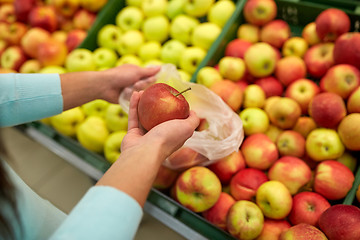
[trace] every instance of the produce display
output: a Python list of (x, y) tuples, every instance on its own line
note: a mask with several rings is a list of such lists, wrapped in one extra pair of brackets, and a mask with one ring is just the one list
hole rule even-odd
[[(95, 36), (97, 44), (97, 49), (75, 48), (64, 57), (63, 64), (48, 66), (65, 72), (92, 70), (98, 71), (128, 63), (143, 66), (168, 63), (175, 64), (183, 81), (194, 81), (207, 87), (220, 97), (242, 120), (245, 137), (239, 150), (209, 165), (198, 165), (180, 170), (161, 167), (152, 187), (185, 208), (235, 239), (360, 239), (360, 191), (357, 161), (360, 157), (360, 57), (357, 53), (360, 41), (360, 33), (353, 31), (353, 19), (343, 10), (331, 7), (321, 7), (316, 16), (295, 28), (293, 19), (284, 17), (278, 6), (283, 0), (214, 1), (208, 0), (135, 1), (127, 0), (124, 7), (116, 14), (114, 22), (104, 24)], [(96, 100), (42, 121), (63, 135), (76, 140), (86, 149), (103, 156), (110, 164), (119, 158), (121, 142), (126, 133), (127, 125), (127, 114), (119, 105), (100, 100)], [(140, 122), (148, 129), (155, 125), (148, 107), (143, 107), (139, 114)], [(209, 126), (206, 119), (202, 119), (196, 131), (206, 131)], [(191, 161), (194, 152), (186, 148), (183, 161)], [(154, 96), (148, 95), (144, 101), (147, 106)], [(177, 104), (184, 107), (184, 99), (179, 98)], [(167, 90), (162, 90), (162, 94), (173, 95)], [(187, 107), (182, 114), (187, 117)], [(348, 199), (350, 192), (353, 199)]]
[(64, 65), (68, 54), (82, 43), (95, 20), (98, 13), (108, 1), (106, 0), (91, 0), (87, 1), (79, 0), (51, 0), (47, 1), (37, 0), (15, 0), (0, 4), (0, 73), (10, 72), (29, 73), (59, 73), (66, 72)]

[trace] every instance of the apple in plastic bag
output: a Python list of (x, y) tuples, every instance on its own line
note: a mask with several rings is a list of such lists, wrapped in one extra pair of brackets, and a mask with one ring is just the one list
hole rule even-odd
[(190, 113), (190, 109), (189, 104), (183, 95), (176, 90), (172, 87), (164, 83), (156, 83), (145, 89), (143, 93), (140, 98), (138, 106), (138, 112), (139, 120), (142, 126), (148, 131), (157, 125), (166, 121), (176, 119), (184, 119), (188, 117)]

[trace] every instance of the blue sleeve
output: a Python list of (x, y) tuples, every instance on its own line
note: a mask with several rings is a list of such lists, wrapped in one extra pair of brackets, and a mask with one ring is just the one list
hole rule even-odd
[(29, 187), (12, 169), (4, 160), (3, 162), (6, 170), (16, 190), (16, 195), (17, 207), (19, 215), (20, 225), (17, 220), (11, 207), (9, 206), (1, 205), (3, 213), (5, 213), (14, 229), (15, 235), (15, 239), (20, 240), (36, 240), (49, 239), (49, 238), (66, 218), (66, 214), (65, 214), (48, 201), (42, 198)]
[(0, 98), (0, 127), (12, 126), (37, 120), (61, 113), (63, 109), (63, 100), (61, 91), (60, 74), (21, 74), (11, 73), (9, 74), (0, 74), (0, 87), (1, 91)]
[(128, 240), (134, 239), (136, 233), (142, 217), (143, 213), (141, 206), (132, 198), (128, 195), (112, 187), (104, 186), (95, 186), (90, 189), (75, 207), (66, 219), (50, 239), (53, 240), (77, 239), (98, 240), (98, 239), (107, 240), (119, 239)]

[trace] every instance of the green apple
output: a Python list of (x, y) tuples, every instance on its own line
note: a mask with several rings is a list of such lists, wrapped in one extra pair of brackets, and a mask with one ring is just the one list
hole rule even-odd
[(71, 137), (75, 137), (76, 135), (76, 130), (79, 124), (83, 122), (85, 119), (85, 115), (81, 108), (80, 107), (76, 107), (65, 111), (57, 115), (50, 117), (50, 122), (52, 127), (60, 133), (66, 136)]
[(123, 31), (134, 30), (139, 30), (142, 24), (144, 19), (144, 15), (142, 11), (138, 7), (132, 6), (127, 6), (120, 10), (116, 17), (115, 21), (116, 25), (120, 27)]
[(140, 9), (142, 2), (142, 0), (127, 0), (125, 1), (127, 6), (132, 6), (139, 7)]
[(122, 55), (131, 54), (137, 54), (138, 51), (141, 45), (143, 45), (145, 41), (144, 35), (141, 31), (137, 30), (130, 30), (122, 34), (120, 41), (120, 42), (117, 48), (118, 53), (122, 56)]
[(191, 1), (187, 1), (187, 2), (184, 7), (184, 11), (187, 15), (195, 17), (204, 17), (209, 11), (211, 7), (214, 3), (216, 1), (212, 0), (193, 0)]
[(194, 73), (201, 62), (205, 57), (206, 55), (206, 51), (203, 49), (198, 47), (190, 46), (192, 47), (187, 47), (184, 51), (179, 60), (179, 64), (180, 68), (186, 71), (191, 74), (193, 74)]
[(195, 27), (200, 24), (200, 22), (197, 18), (189, 16), (182, 14), (181, 14), (177, 16), (171, 21), (170, 28), (170, 36), (172, 39), (176, 39), (182, 42), (187, 45), (191, 45), (191, 39), (192, 33)]
[(183, 70), (179, 69), (177, 70), (180, 76), (180, 79), (187, 82), (190, 82), (192, 77), (189, 73)]
[(68, 72), (89, 71), (95, 71), (96, 69), (96, 64), (93, 56), (93, 52), (87, 49), (83, 48), (79, 48), (75, 49), (67, 55), (65, 62), (65, 67)]
[(231, 207), (228, 212), (227, 221), (227, 228), (230, 234), (234, 236), (238, 239), (256, 239), (257, 236), (260, 235), (264, 225), (264, 216), (260, 208), (253, 202), (246, 200), (241, 200), (234, 203)]
[(91, 101), (82, 105), (82, 109), (87, 117), (92, 116), (96, 116), (103, 117), (104, 119), (107, 108), (110, 106), (110, 103), (104, 100), (100, 99), (96, 99), (96, 100)]
[(191, 37), (191, 42), (193, 46), (201, 47), (202, 48), (206, 50), (208, 50), (215, 41), (221, 32), (221, 29), (217, 24), (208, 22), (203, 22), (205, 23), (201, 23), (194, 28)]
[(345, 151), (343, 155), (335, 160), (343, 164), (349, 168), (352, 172), (355, 172), (357, 164), (357, 159), (351, 152), (347, 151)]
[(68, 72), (67, 71), (64, 67), (58, 66), (47, 66), (45, 67), (41, 69), (40, 69), (39, 73), (45, 73), (43, 74), (50, 73), (56, 73), (60, 74)]
[(339, 134), (335, 130), (326, 128), (317, 128), (310, 132), (306, 139), (306, 145), (305, 145), (308, 156), (312, 159), (316, 161), (320, 161), (332, 159), (336, 159), (342, 156), (344, 152), (345, 148), (343, 144), (340, 139)]
[(240, 58), (228, 56), (223, 56), (220, 60), (218, 64), (220, 74), (221, 74), (224, 79), (227, 79), (233, 81), (239, 81), (244, 75), (246, 70), (245, 61)]
[(289, 190), (284, 184), (279, 181), (274, 180), (270, 180), (260, 185), (261, 186), (257, 189), (256, 196), (256, 203), (262, 211), (265, 217), (272, 219), (283, 219), (288, 216), (292, 208), (292, 196)]
[(170, 39), (164, 43), (161, 49), (160, 58), (160, 60), (164, 62), (165, 63), (170, 63), (176, 65), (174, 66), (179, 66), (179, 61), (180, 57), (185, 49), (186, 49), (186, 45), (182, 42), (178, 40), (174, 39)]
[(223, 79), (223, 78), (219, 72), (218, 70), (217, 70), (213, 67), (209, 66), (205, 66), (199, 70), (197, 75), (196, 78), (196, 82), (205, 86), (209, 88), (216, 82), (224, 80)]
[(243, 123), (243, 127), (244, 129), (245, 135), (249, 135), (257, 133), (264, 133), (268, 130), (269, 126), (269, 119), (266, 113), (263, 109), (255, 107), (248, 107), (250, 108), (246, 108), (240, 112), (239, 116)]
[(184, 13), (184, 8), (187, 1), (188, 0), (173, 0), (169, 1), (166, 11), (166, 13), (167, 17), (171, 20), (175, 18), (176, 16)]
[(260, 38), (260, 27), (252, 24), (246, 23), (244, 23), (239, 26), (237, 30), (237, 37), (240, 39), (246, 40), (252, 43), (254, 43), (259, 42)]
[(141, 8), (143, 12), (146, 17), (151, 17), (161, 15), (165, 15), (167, 9), (168, 3), (168, 1), (166, 0), (155, 0), (157, 1), (151, 0), (143, 0), (141, 4)]
[(116, 50), (119, 44), (120, 44), (120, 40), (123, 33), (123, 31), (118, 26), (111, 24), (107, 24), (100, 29), (97, 35), (97, 43), (99, 47), (104, 47)]
[(259, 43), (255, 43), (249, 47), (245, 53), (244, 58), (245, 63), (250, 74), (256, 77), (265, 77), (271, 75), (275, 70), (276, 65), (277, 61), (277, 54), (273, 47), (268, 44), (269, 43), (261, 42)]
[(170, 23), (167, 17), (163, 15), (160, 15), (151, 17), (145, 19), (143, 24), (142, 27), (142, 31), (146, 40), (149, 41), (157, 41), (161, 43), (165, 42), (168, 39), (169, 35), (170, 27)]
[(160, 66), (164, 64), (161, 60), (157, 59), (152, 59), (150, 60), (149, 60), (145, 62), (144, 62), (142, 66), (144, 67), (155, 66)]
[(126, 64), (133, 64), (138, 66), (142, 66), (143, 64), (142, 60), (136, 55), (134, 54), (126, 54), (128, 55), (121, 56), (117, 61), (115, 64), (115, 66), (120, 66)]
[(121, 153), (121, 144), (123, 139), (127, 133), (127, 131), (121, 130), (120, 130), (112, 133), (108, 136), (104, 144), (104, 153), (105, 159), (111, 163), (114, 163), (119, 157)]
[(96, 116), (90, 116), (85, 119), (77, 128), (76, 135), (77, 139), (82, 146), (87, 149), (94, 152), (98, 153), (102, 153), (104, 150), (104, 146), (105, 142), (109, 135), (109, 132), (106, 126), (105, 120), (103, 118)]
[(138, 55), (143, 62), (154, 59), (159, 59), (161, 51), (162, 46), (161, 46), (160, 42), (156, 41), (150, 41), (146, 42), (139, 48)]
[(104, 68), (104, 67), (108, 68), (112, 68), (115, 64), (118, 58), (117, 53), (113, 49), (101, 47), (96, 49), (95, 50), (93, 53), (94, 60), (97, 67), (98, 68)]
[(243, 106), (244, 108), (255, 107), (262, 108), (265, 104), (266, 95), (263, 89), (258, 85), (254, 84), (251, 84), (247, 86), (244, 91)]
[(232, 15), (236, 8), (236, 6), (234, 2), (230, 0), (224, 0), (222, 1), (218, 1), (216, 2), (211, 6), (207, 15), (207, 18), (209, 22), (217, 24), (221, 29), (225, 25)]
[(119, 104), (110, 104), (107, 108), (104, 116), (106, 124), (109, 130), (113, 132), (116, 131), (123, 130), (127, 130), (128, 124), (128, 117), (127, 113), (123, 110)]

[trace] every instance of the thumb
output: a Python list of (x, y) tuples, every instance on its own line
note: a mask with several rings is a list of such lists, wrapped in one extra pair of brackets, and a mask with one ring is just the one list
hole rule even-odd
[(140, 74), (140, 78), (147, 78), (152, 76), (159, 72), (159, 71), (161, 67), (159, 66), (153, 66), (149, 67), (141, 68)]

